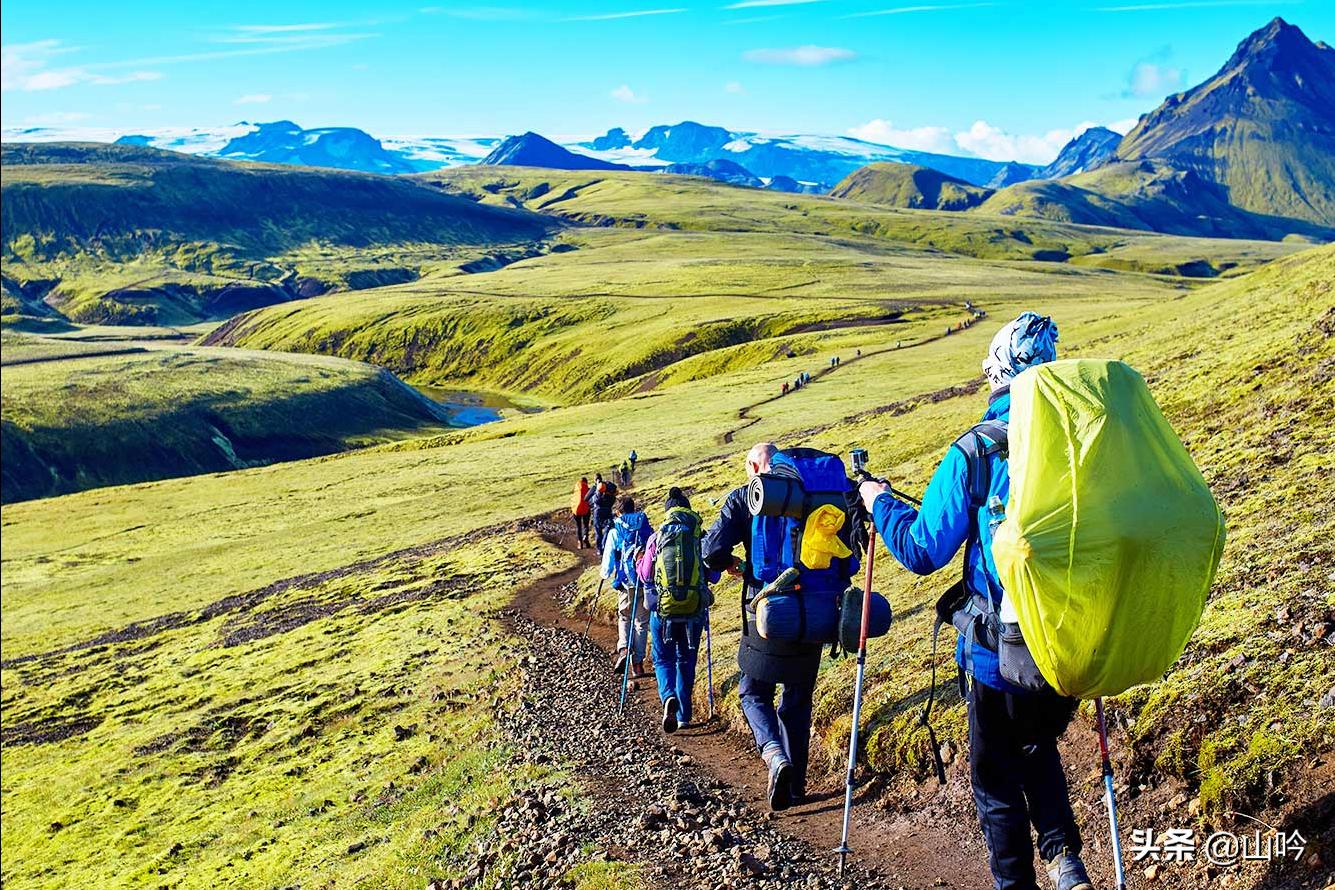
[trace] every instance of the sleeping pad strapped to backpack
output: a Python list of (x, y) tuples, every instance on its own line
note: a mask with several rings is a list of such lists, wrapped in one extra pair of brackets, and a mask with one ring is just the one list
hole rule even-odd
[(813, 449), (799, 448), (775, 452), (769, 472), (753, 478), (748, 488), (748, 504), (752, 517), (750, 557), (752, 576), (766, 588), (745, 607), (753, 613), (757, 632), (766, 639), (792, 643), (832, 643), (838, 639), (840, 599), (859, 565), (852, 551), (856, 495), (840, 457)]
[(1024, 370), (1012, 383), (1008, 437), (1010, 486), (1005, 518), (993, 533), (992, 552), (999, 577), (1032, 661), (1048, 684), (1063, 695), (1082, 698), (1116, 695), (1133, 686), (1158, 679), (1177, 660), (1198, 623), (1221, 556), (1225, 535), (1223, 517), (1199, 470), (1160, 411), (1140, 374), (1121, 361), (1081, 360), (1054, 361)]

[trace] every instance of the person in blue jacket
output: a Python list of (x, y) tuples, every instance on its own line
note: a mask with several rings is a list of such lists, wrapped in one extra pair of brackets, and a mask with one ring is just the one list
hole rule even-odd
[(638, 578), (635, 564), (648, 542), (653, 530), (645, 514), (637, 509), (634, 500), (628, 496), (623, 496), (618, 503), (618, 515), (607, 534), (603, 551), (601, 576), (609, 581), (618, 595), (618, 641), (614, 671), (623, 671), (628, 656), (632, 662), (632, 674), (637, 677), (644, 676), (643, 662), (645, 657), (649, 616), (648, 606), (642, 592), (637, 590)]
[[(1093, 890), (1080, 856), (1081, 843), (1056, 742), (1073, 717), (1076, 701), (1051, 691), (1029, 692), (1007, 682), (1000, 674), (995, 639), (983, 630), (960, 637), (955, 655), (963, 677), (967, 677), (971, 784), (997, 890), (1032, 890), (1037, 887), (1030, 825), (1037, 834), (1039, 851), (1058, 890)], [(1002, 587), (992, 558), (988, 503), (995, 497), (1004, 505), (1010, 487), (1006, 455), (989, 436), (1009, 420), (1010, 382), (1021, 370), (1056, 359), (1057, 328), (1050, 318), (1027, 311), (998, 331), (982, 366), (992, 390), (984, 421), (960, 437), (947, 453), (931, 479), (919, 510), (895, 498), (886, 483), (865, 481), (859, 492), (887, 549), (906, 569), (924, 576), (948, 566), (961, 547), (965, 547), (963, 591), (974, 600), (976, 614), (995, 616), (1001, 607)], [(970, 487), (972, 474), (989, 477), (984, 491)]]

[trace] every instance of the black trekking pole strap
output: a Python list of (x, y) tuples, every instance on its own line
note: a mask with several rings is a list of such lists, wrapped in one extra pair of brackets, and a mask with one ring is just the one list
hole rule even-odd
[(938, 780), (941, 785), (946, 785), (946, 777), (944, 763), (940, 751), (940, 747), (930, 722), (930, 717), (935, 698), (937, 685), (937, 644), (942, 622), (938, 616), (934, 624), (932, 636), (931, 661), (931, 679), (928, 697), (924, 708), (920, 716), (920, 725), (926, 728), (931, 746), (934, 765)]

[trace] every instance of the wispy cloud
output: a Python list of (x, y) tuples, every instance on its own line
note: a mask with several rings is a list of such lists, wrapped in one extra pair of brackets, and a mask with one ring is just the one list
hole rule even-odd
[(1138, 61), (1128, 74), (1126, 86), (1120, 95), (1124, 98), (1140, 98), (1149, 97), (1158, 98), (1181, 87), (1185, 81), (1185, 71), (1172, 63), (1171, 47), (1164, 46), (1152, 54)]
[(43, 127), (64, 126), (90, 119), (93, 115), (83, 112), (46, 112), (25, 118), (24, 126), (38, 126)]
[(726, 10), (733, 10), (755, 8), (802, 5), (819, 2), (826, 2), (826, 0), (743, 0), (721, 7)]
[(895, 7), (849, 14), (841, 17), (847, 19), (929, 12), (971, 9), (993, 7), (998, 4), (991, 2), (981, 2), (977, 3), (933, 5), (920, 5)]
[(604, 21), (651, 16), (675, 14), (686, 12), (687, 8), (664, 8), (662, 9), (654, 9), (569, 17), (563, 21)]
[(429, 6), (418, 9), (419, 13), (427, 15), (443, 15), (455, 18), (479, 21), (515, 21), (532, 18), (536, 15), (534, 10), (517, 7), (495, 6), (446, 7), (439, 6)]
[(729, 94), (734, 95), (746, 95), (746, 90), (743, 84), (737, 81), (729, 81), (724, 86), (724, 91)]
[(1096, 8), (1098, 12), (1132, 12), (1227, 7), (1237, 7), (1272, 6), (1280, 4), (1293, 4), (1302, 0), (1187, 0), (1185, 2), (1145, 3)]
[(722, 21), (723, 25), (743, 25), (754, 24), (782, 19), (787, 16), (782, 15), (766, 15), (762, 16), (756, 16)]
[(237, 98), (232, 104), (236, 105), (266, 104), (272, 101), (274, 95), (265, 93), (255, 93), (243, 95)]
[(743, 53), (743, 58), (753, 63), (805, 67), (816, 67), (850, 61), (858, 57), (856, 52), (846, 48), (806, 45), (792, 48), (764, 48), (749, 50)]
[(637, 94), (628, 84), (622, 84), (610, 92), (610, 96), (614, 99), (618, 101), (630, 104), (643, 104), (647, 102), (649, 98), (641, 94)]
[[(69, 47), (57, 40), (45, 40), (22, 44), (11, 44), (0, 47), (0, 90), (33, 92), (59, 89), (83, 84), (105, 86), (157, 80), (163, 76), (159, 71), (135, 70), (119, 74), (105, 74), (93, 69), (103, 66), (74, 65), (52, 67), (52, 60), (78, 51), (78, 47)], [(146, 62), (136, 62), (133, 67), (150, 64)]]

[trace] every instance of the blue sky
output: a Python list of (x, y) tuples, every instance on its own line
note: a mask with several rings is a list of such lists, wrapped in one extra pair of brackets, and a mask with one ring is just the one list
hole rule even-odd
[(379, 135), (506, 134), (532, 129), (554, 136), (597, 133), (617, 124), (631, 129), (688, 119), (748, 130), (854, 135), (906, 147), (1042, 162), (1081, 125), (1125, 123), (1217, 70), (1243, 36), (1280, 14), (1315, 39), (1335, 41), (1335, 3), (1325, 0), (1080, 0), (1076, 2), (932, 2), (928, 0), (513, 0), (363, 4), (336, 1), (215, 3), (7, 0), (0, 8), (3, 37), (3, 124), (134, 130), (290, 119), (308, 127), (350, 124)]

